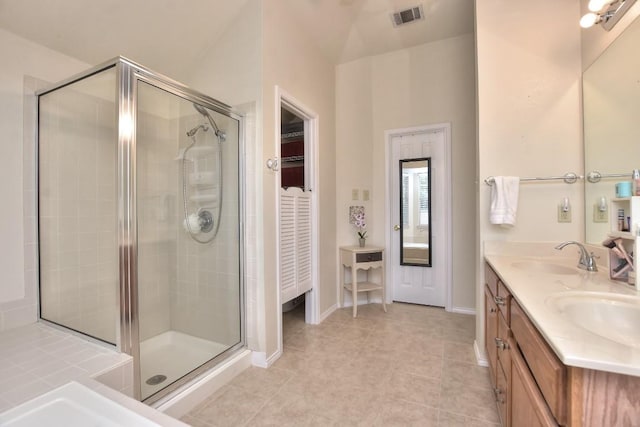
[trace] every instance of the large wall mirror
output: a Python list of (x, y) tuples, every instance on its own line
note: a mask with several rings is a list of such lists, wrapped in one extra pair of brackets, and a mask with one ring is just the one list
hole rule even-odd
[[(637, 51), (640, 44), (640, 18), (636, 18), (625, 30), (584, 73), (583, 79), (585, 174), (597, 171), (604, 176), (600, 181), (595, 183), (585, 180), (585, 236), (588, 243), (601, 243), (612, 228), (611, 200), (615, 197), (615, 183), (623, 181), (630, 181), (632, 169), (640, 169), (640, 56)], [(596, 212), (606, 207), (608, 214), (606, 220)], [(605, 175), (625, 175), (608, 177)]]
[(426, 158), (400, 160), (400, 193), (401, 197), (400, 206), (400, 246), (401, 250), (400, 257), (400, 265), (431, 267), (431, 184), (431, 158)]

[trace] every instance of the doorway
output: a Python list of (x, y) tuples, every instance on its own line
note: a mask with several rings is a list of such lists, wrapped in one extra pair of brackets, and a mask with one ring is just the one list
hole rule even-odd
[(391, 285), (389, 294), (392, 301), (451, 308), (451, 243), (452, 239), (451, 218), (451, 168), (450, 123), (391, 130), (386, 132), (387, 150), (387, 246), (389, 253), (387, 260), (388, 281)]
[(280, 159), (276, 182), (278, 221), (278, 248), (277, 252), (278, 296), (277, 300), (278, 324), (278, 354), (282, 354), (283, 342), (283, 309), (289, 309), (284, 304), (303, 300), (305, 323), (318, 324), (319, 303), (317, 283), (318, 271), (318, 253), (317, 246), (318, 224), (318, 209), (316, 185), (317, 181), (316, 152), (317, 143), (318, 115), (276, 86), (276, 156)]

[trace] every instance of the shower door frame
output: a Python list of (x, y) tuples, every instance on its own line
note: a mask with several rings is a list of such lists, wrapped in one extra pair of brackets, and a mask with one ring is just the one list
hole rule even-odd
[(139, 322), (137, 253), (138, 249), (137, 222), (136, 138), (137, 84), (141, 81), (179, 97), (198, 104), (238, 121), (238, 166), (239, 216), (238, 221), (239, 255), (239, 300), (240, 338), (239, 342), (151, 396), (144, 401), (150, 405), (158, 401), (245, 346), (246, 341), (245, 282), (245, 242), (244, 235), (245, 213), (245, 163), (245, 121), (242, 115), (234, 111), (232, 107), (205, 95), (161, 74), (152, 71), (126, 58), (119, 56), (35, 93), (38, 97), (111, 68), (116, 67), (117, 149), (117, 217), (119, 280), (117, 295), (119, 303), (119, 314), (116, 327), (116, 350), (132, 356), (134, 368), (133, 394), (137, 401), (141, 399)]
[(153, 72), (121, 57), (118, 62), (118, 96), (119, 100), (118, 127), (118, 178), (121, 195), (127, 194), (129, 198), (119, 197), (119, 229), (121, 313), (121, 350), (133, 356), (134, 360), (134, 396), (140, 401), (141, 393), (139, 323), (137, 253), (138, 249), (136, 216), (137, 202), (136, 187), (136, 131), (136, 122), (138, 81), (144, 82), (188, 101), (195, 102), (238, 121), (238, 149), (239, 209), (239, 275), (240, 297), (239, 301), (240, 341), (209, 361), (186, 374), (180, 379), (144, 400), (150, 404), (158, 401), (165, 396), (212, 367), (235, 351), (245, 346), (245, 320), (244, 303), (245, 299), (244, 278), (244, 203), (244, 169), (243, 165), (244, 143), (243, 120), (242, 116), (232, 111), (231, 107), (216, 100), (193, 90), (165, 76)]

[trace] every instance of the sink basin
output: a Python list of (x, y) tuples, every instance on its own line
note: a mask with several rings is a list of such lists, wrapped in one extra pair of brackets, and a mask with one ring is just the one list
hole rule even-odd
[(640, 349), (640, 297), (628, 295), (618, 295), (605, 293), (587, 292), (567, 292), (560, 294), (554, 295), (546, 299), (546, 304), (554, 309), (567, 319), (577, 326), (595, 334), (624, 345)]
[(519, 269), (526, 271), (538, 273), (554, 274), (565, 275), (574, 275), (579, 273), (578, 267), (568, 267), (560, 264), (556, 264), (551, 262), (539, 261), (519, 261), (513, 263), (512, 266)]

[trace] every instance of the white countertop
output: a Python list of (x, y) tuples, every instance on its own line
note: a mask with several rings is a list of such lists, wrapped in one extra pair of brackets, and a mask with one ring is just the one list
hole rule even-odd
[[(599, 265), (599, 272), (591, 273), (577, 268), (578, 255), (576, 246), (568, 246), (562, 252), (552, 249), (559, 242), (545, 243), (485, 242), (485, 258), (508, 288), (562, 362), (566, 365), (636, 376), (640, 376), (640, 347), (636, 348), (621, 344), (595, 334), (569, 321), (545, 302), (549, 297), (563, 292), (584, 291), (639, 296), (635, 288), (627, 284), (610, 280), (608, 267)], [(548, 262), (574, 268), (577, 274), (573, 275), (564, 275), (535, 271), (527, 271), (514, 267), (514, 263), (528, 260)], [(602, 249), (599, 261), (605, 259), (607, 252), (603, 248), (593, 247), (598, 254)]]

